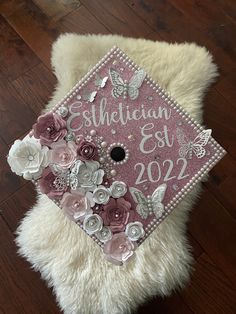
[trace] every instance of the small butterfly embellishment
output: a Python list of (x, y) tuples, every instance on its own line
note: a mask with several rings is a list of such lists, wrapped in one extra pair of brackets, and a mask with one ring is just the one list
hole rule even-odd
[(81, 163), (81, 161), (79, 160), (77, 160), (70, 169), (63, 169), (57, 164), (50, 164), (50, 167), (53, 173), (56, 177), (54, 181), (54, 184), (56, 188), (58, 191), (63, 190), (64, 190), (66, 186), (69, 186), (72, 190), (76, 190), (78, 188), (79, 184), (77, 174), (78, 176), (79, 167)]
[(193, 154), (198, 158), (202, 158), (206, 155), (206, 151), (204, 147), (208, 142), (212, 132), (212, 130), (210, 129), (205, 130), (200, 133), (196, 136), (194, 140), (189, 140), (181, 128), (177, 128), (176, 131), (177, 140), (180, 146), (179, 151), (179, 156), (183, 158), (193, 159), (192, 158)]
[(164, 198), (167, 187), (167, 185), (166, 184), (162, 184), (156, 188), (152, 195), (148, 195), (147, 197), (138, 189), (130, 186), (129, 190), (133, 198), (133, 199), (137, 205), (136, 207), (136, 211), (143, 219), (147, 219), (149, 215), (155, 214), (156, 218), (160, 218), (162, 215), (164, 211), (164, 206), (162, 202)]
[(85, 93), (81, 96), (82, 95), (77, 95), (77, 99), (79, 100), (83, 99), (82, 100), (89, 102), (93, 102), (94, 101), (97, 94), (97, 91), (87, 92), (86, 90)]
[(95, 86), (99, 87), (100, 88), (104, 88), (108, 79), (108, 76), (104, 77), (105, 78), (101, 78), (96, 72), (95, 79)]
[(140, 70), (135, 72), (133, 76), (131, 78), (129, 82), (125, 80), (123, 80), (121, 76), (114, 68), (110, 68), (109, 70), (109, 74), (113, 87), (112, 91), (112, 95), (114, 98), (118, 98), (122, 95), (124, 99), (127, 98), (127, 93), (131, 100), (136, 100), (139, 94), (139, 89), (141, 86), (145, 78), (146, 74), (144, 70)]

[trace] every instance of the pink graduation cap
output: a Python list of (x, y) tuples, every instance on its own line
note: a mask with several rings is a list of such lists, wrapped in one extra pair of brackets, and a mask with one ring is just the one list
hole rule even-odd
[[(24, 177), (33, 179), (41, 191), (46, 194), (60, 206), (67, 216), (80, 226), (102, 249), (107, 259), (116, 264), (121, 265), (134, 255), (135, 250), (169, 214), (202, 177), (223, 157), (225, 151), (211, 136), (212, 130), (206, 130), (192, 119), (187, 112), (142, 69), (137, 66), (127, 55), (115, 46), (87, 74), (54, 108), (51, 112), (39, 117), (26, 142), (36, 141), (40, 148), (43, 162), (39, 166), (39, 173), (24, 175)], [(32, 159), (32, 153), (27, 160)]]

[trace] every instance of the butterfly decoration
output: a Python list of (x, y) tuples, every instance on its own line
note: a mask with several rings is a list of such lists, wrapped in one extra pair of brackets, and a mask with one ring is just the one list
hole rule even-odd
[(94, 101), (97, 94), (97, 91), (94, 91), (90, 92), (86, 92), (82, 95), (83, 96), (79, 95), (76, 97), (78, 100), (82, 100), (81, 99), (85, 101), (92, 102)]
[(113, 68), (109, 68), (109, 74), (113, 87), (112, 91), (112, 95), (114, 98), (118, 98), (123, 95), (123, 98), (126, 98), (128, 93), (130, 99), (133, 100), (137, 99), (137, 98), (139, 94), (139, 89), (141, 86), (143, 82), (146, 75), (145, 71), (143, 70), (136, 71), (132, 77), (131, 78), (129, 82), (123, 80), (119, 73)]
[(164, 198), (167, 187), (167, 185), (166, 184), (162, 184), (156, 188), (152, 195), (148, 195), (147, 197), (138, 189), (130, 186), (129, 190), (132, 196), (134, 201), (138, 204), (136, 207), (136, 211), (143, 219), (147, 219), (149, 215), (153, 214), (157, 217), (155, 218), (160, 218), (162, 215), (164, 210), (164, 206), (162, 202)]
[(104, 88), (108, 79), (108, 76), (104, 77), (105, 78), (101, 78), (96, 72), (95, 77), (95, 86), (99, 87), (100, 88)]
[(79, 160), (77, 160), (70, 169), (63, 169), (57, 164), (51, 164), (50, 167), (53, 173), (56, 177), (55, 181), (54, 179), (54, 184), (57, 190), (64, 190), (66, 186), (69, 186), (72, 190), (76, 190), (77, 189), (79, 184), (77, 174), (78, 176), (79, 167), (81, 163), (81, 161)]
[(197, 158), (202, 158), (206, 155), (206, 151), (204, 147), (207, 144), (213, 130), (209, 129), (205, 130), (198, 134), (194, 140), (189, 140), (181, 128), (177, 128), (176, 132), (177, 140), (180, 146), (179, 151), (179, 156), (183, 158), (185, 158), (192, 159), (193, 153), (194, 153)]

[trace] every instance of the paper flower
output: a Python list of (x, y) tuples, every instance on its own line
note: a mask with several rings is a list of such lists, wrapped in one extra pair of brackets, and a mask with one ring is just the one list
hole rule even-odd
[(84, 188), (87, 190), (91, 191), (95, 190), (96, 187), (102, 183), (104, 174), (104, 170), (100, 169), (99, 168), (100, 164), (96, 161), (84, 161), (86, 162), (80, 161), (82, 162), (78, 163), (77, 170), (77, 176), (79, 184), (79, 186)]
[(137, 222), (129, 223), (127, 224), (126, 228), (125, 233), (130, 240), (132, 241), (136, 241), (143, 237), (145, 234), (145, 230), (144, 232), (143, 226), (141, 222), (135, 221)]
[(104, 225), (109, 226), (113, 233), (114, 232), (120, 232), (124, 230), (129, 218), (131, 211), (130, 212), (131, 204), (123, 198), (120, 198), (116, 200), (112, 198), (111, 198), (108, 204), (104, 205), (104, 210), (101, 214), (102, 217), (104, 222)]
[(62, 119), (62, 117), (55, 113), (50, 112), (45, 114), (38, 117), (37, 121), (33, 126), (33, 128), (34, 136), (39, 139), (41, 144), (44, 145), (50, 146), (52, 143), (64, 138), (67, 133), (66, 125), (66, 121)]
[(115, 181), (115, 183), (114, 181), (110, 187), (111, 194), (113, 198), (119, 198), (125, 195), (127, 191), (127, 187), (125, 183), (121, 181)]
[(103, 226), (103, 228), (95, 234), (100, 241), (104, 243), (107, 241), (109, 241), (112, 237), (112, 233), (109, 227), (105, 226)]
[(76, 221), (79, 220), (83, 220), (86, 215), (91, 214), (92, 214), (92, 209), (91, 209), (95, 204), (92, 198), (92, 194), (91, 192), (87, 192), (83, 189), (81, 188), (77, 190), (72, 190), (71, 193), (66, 192), (63, 196), (61, 201), (61, 205), (63, 209), (65, 214), (72, 220)]
[(97, 150), (97, 148), (95, 144), (93, 142), (82, 139), (81, 140), (77, 140), (78, 144), (78, 149), (77, 151), (80, 159), (83, 160), (89, 160), (93, 159), (96, 154)]
[(86, 232), (90, 235), (94, 234), (101, 230), (103, 227), (103, 223), (102, 219), (99, 215), (95, 214), (91, 214), (86, 216), (83, 222), (83, 227)]
[(44, 169), (41, 177), (38, 182), (40, 190), (43, 194), (46, 194), (49, 198), (54, 199), (60, 199), (63, 195), (65, 191), (66, 193), (67, 187), (66, 183), (62, 178), (55, 176), (49, 167), (48, 167)]
[(103, 251), (107, 260), (117, 265), (121, 265), (132, 257), (137, 246), (135, 242), (130, 241), (128, 237), (126, 236), (124, 232), (114, 234), (111, 240), (107, 241), (104, 245)]
[(95, 203), (100, 204), (107, 204), (109, 200), (110, 196), (110, 191), (105, 187), (101, 185), (102, 186), (98, 186), (93, 192), (93, 199)]
[(63, 169), (67, 169), (76, 161), (77, 155), (77, 148), (76, 144), (72, 141), (66, 142), (65, 140), (61, 140), (59, 141), (51, 144), (51, 148), (52, 148), (49, 152), (49, 159), (50, 163), (54, 163), (58, 165)]
[(48, 165), (48, 148), (40, 145), (39, 141), (32, 137), (27, 136), (22, 140), (16, 140), (10, 149), (7, 160), (10, 166), (12, 171), (21, 176), (22, 175), (26, 180), (38, 179), (42, 173), (43, 169)]

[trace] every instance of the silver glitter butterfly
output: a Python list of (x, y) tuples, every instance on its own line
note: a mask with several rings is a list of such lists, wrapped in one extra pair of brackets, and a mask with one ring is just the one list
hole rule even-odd
[(94, 101), (97, 94), (97, 91), (88, 92), (86, 90), (82, 96), (81, 95), (77, 95), (76, 99), (77, 98), (78, 100), (82, 100), (81, 99), (85, 101), (92, 102)]
[(139, 190), (138, 189), (133, 187), (129, 188), (129, 190), (132, 196), (134, 201), (138, 204), (136, 208), (137, 213), (144, 219), (148, 218), (149, 215), (154, 214), (159, 219), (162, 215), (164, 210), (164, 206), (162, 202), (164, 198), (167, 187), (167, 185), (166, 184), (162, 184), (156, 188), (152, 195), (148, 195), (147, 197)]
[(53, 173), (56, 177), (55, 181), (54, 179), (54, 184), (56, 188), (58, 191), (63, 190), (64, 190), (66, 186), (70, 187), (72, 190), (76, 190), (77, 189), (79, 184), (78, 179), (78, 173), (81, 162), (80, 160), (77, 160), (70, 169), (66, 169), (66, 170), (62, 168), (57, 164), (50, 164), (50, 167)]
[(108, 76), (107, 76), (103, 78), (101, 78), (96, 72), (95, 79), (95, 86), (102, 88), (104, 88), (108, 79)]
[(197, 158), (201, 158), (205, 156), (206, 152), (204, 146), (207, 144), (213, 130), (209, 129), (205, 130), (196, 136), (194, 140), (189, 140), (186, 135), (181, 128), (177, 128), (176, 131), (177, 140), (180, 146), (179, 151), (179, 156), (183, 158), (186, 158), (191, 159), (193, 154), (194, 153)]
[(119, 73), (114, 69), (110, 67), (109, 72), (110, 78), (113, 86), (114, 86), (112, 90), (112, 95), (114, 98), (118, 98), (123, 95), (123, 98), (126, 98), (128, 93), (130, 99), (133, 100), (137, 99), (137, 98), (139, 94), (139, 89), (141, 86), (143, 82), (146, 75), (145, 71), (143, 70), (136, 71), (132, 77), (131, 78), (129, 82), (123, 80)]

